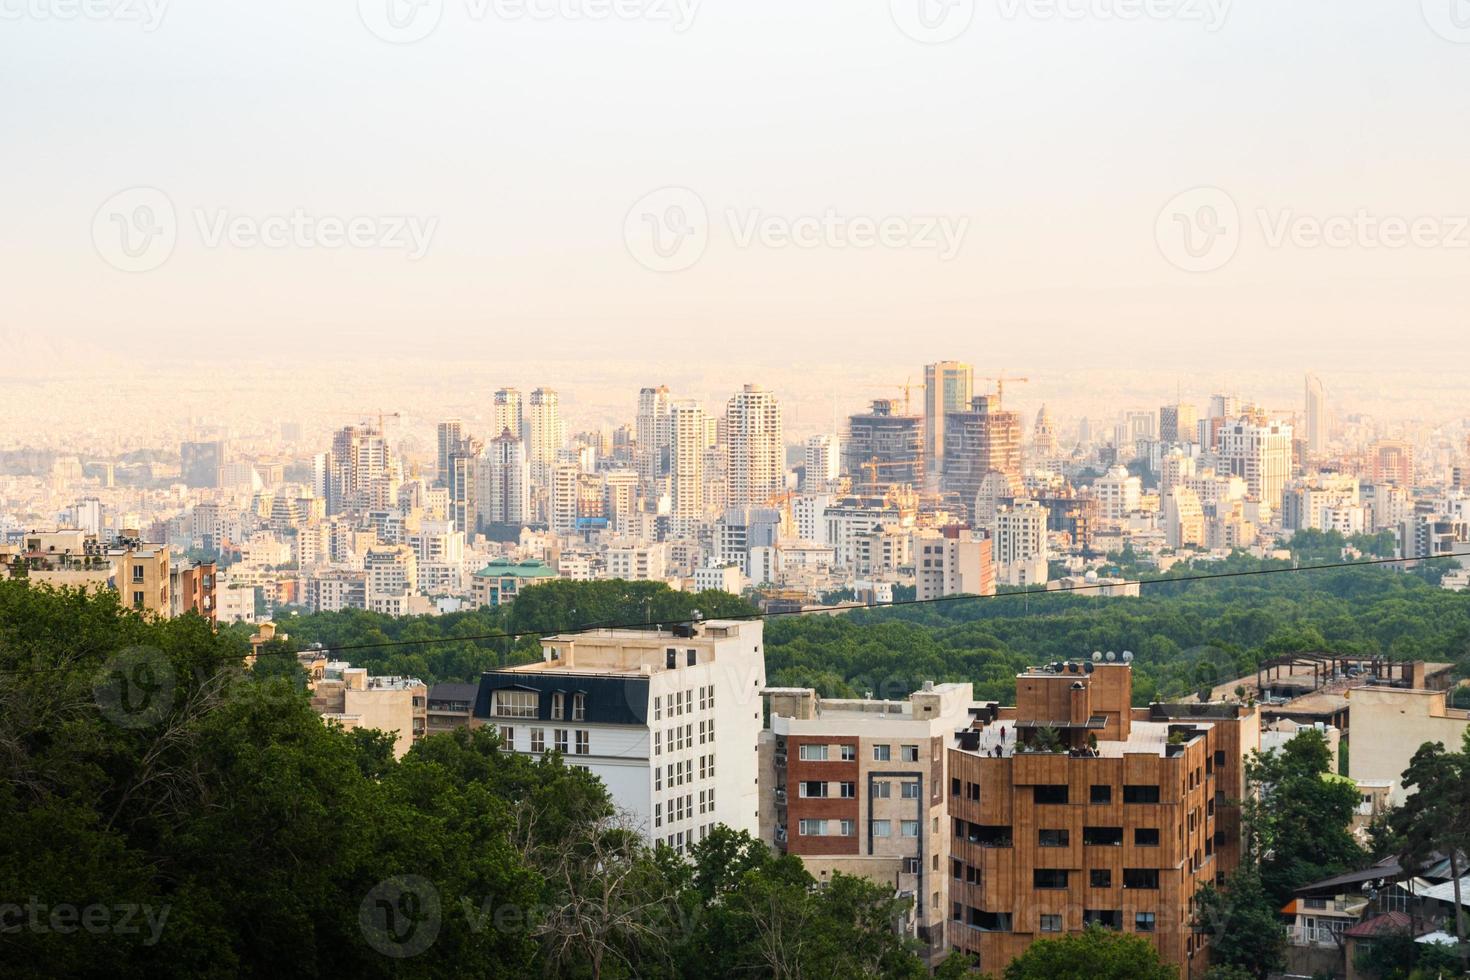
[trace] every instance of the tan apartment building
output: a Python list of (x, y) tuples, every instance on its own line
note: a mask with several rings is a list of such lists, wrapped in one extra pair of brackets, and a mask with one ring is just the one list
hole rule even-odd
[(345, 662), (331, 662), (326, 665), (320, 678), (312, 683), (312, 706), (324, 719), (336, 722), (347, 729), (375, 729), (396, 734), (395, 757), (402, 758), (413, 744), (427, 734), (428, 686), (417, 678), (390, 676), (369, 676), (365, 668), (355, 668)]
[(945, 954), (951, 841), (946, 803), (946, 748), (956, 731), (968, 727), (973, 697), (970, 683), (926, 685), (903, 701), (825, 699), (808, 688), (773, 688), (764, 690), (769, 706), (769, 726), (762, 734), (760, 746), (761, 836), (779, 850), (801, 857), (808, 870), (821, 882), (837, 871), (891, 884), (895, 892), (914, 898), (912, 929), (933, 956)]
[(1092, 924), (1147, 936), (1184, 975), (1206, 963), (1204, 941), (1192, 929), (1193, 898), (1203, 885), (1220, 884), (1239, 861), (1239, 800), (1243, 792), (1243, 757), (1259, 743), (1259, 717), (1253, 706), (1219, 703), (1132, 708), (1131, 666), (1125, 662), (1084, 661), (1034, 667), (1017, 677), (1017, 707), (985, 706), (950, 744), (948, 795), (953, 837), (950, 876), (949, 940), (953, 949), (978, 956), (982, 970), (997, 973), (1035, 941), (1079, 931)]
[[(1458, 751), (1470, 720), (1470, 711), (1449, 707), (1449, 692), (1415, 687), (1375, 685), (1354, 688), (1346, 692), (1351, 715), (1349, 775), (1363, 787), (1388, 786), (1388, 798), (1394, 806), (1401, 805), (1407, 795), (1399, 781), (1417, 749), (1426, 742), (1441, 742), (1448, 751)], [(1425, 672), (1419, 664), (1410, 676), (1424, 683)]]

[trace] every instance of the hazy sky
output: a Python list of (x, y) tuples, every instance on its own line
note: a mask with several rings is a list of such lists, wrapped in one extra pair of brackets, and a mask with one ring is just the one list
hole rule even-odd
[(1446, 0), (1030, 0), (417, 0), (85, 0), (1, 0), (0, 333), (66, 338), (140, 356), (227, 352), (313, 355), (336, 350), (486, 360), (544, 355), (632, 358), (656, 344), (659, 357), (915, 363), (946, 356), (1026, 371), (1107, 363), (1338, 369), (1464, 363), (1470, 336), (1470, 3), (1457, 14)]

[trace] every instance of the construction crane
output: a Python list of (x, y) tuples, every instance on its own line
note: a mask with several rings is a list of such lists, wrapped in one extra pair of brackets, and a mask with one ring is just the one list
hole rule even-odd
[(1007, 382), (1020, 383), (1029, 383), (1030, 378), (1013, 376), (1008, 376), (1003, 373), (1001, 376), (989, 377), (980, 377), (976, 380), (990, 381), (995, 382), (997, 389), (997, 398), (1002, 408), (1003, 406), (1004, 387)]
[(889, 385), (873, 386), (873, 390), (892, 391), (896, 389), (904, 393), (904, 415), (911, 415), (911, 392), (916, 388), (922, 392), (926, 387), (922, 383), (915, 385), (910, 377), (902, 385)]

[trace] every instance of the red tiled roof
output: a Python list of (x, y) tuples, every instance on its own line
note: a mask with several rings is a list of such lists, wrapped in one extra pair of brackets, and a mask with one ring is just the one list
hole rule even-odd
[(1402, 912), (1392, 911), (1364, 921), (1345, 931), (1344, 936), (1354, 938), (1373, 938), (1387, 933), (1398, 932), (1406, 932), (1410, 929), (1411, 921), (1408, 915)]

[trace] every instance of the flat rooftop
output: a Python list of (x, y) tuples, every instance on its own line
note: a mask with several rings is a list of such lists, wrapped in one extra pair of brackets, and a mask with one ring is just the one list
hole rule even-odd
[[(1179, 723), (1132, 721), (1128, 740), (1099, 740), (1096, 750), (1096, 758), (1121, 758), (1127, 755), (1145, 755), (1164, 756), (1168, 747), (1170, 728)], [(1000, 758), (1014, 757), (1017, 744), (1016, 722), (1002, 719), (978, 729), (979, 739), (978, 755), (996, 757), (996, 747), (1001, 749)], [(1191, 721), (1192, 726), (1201, 729), (1211, 727), (1209, 721)]]

